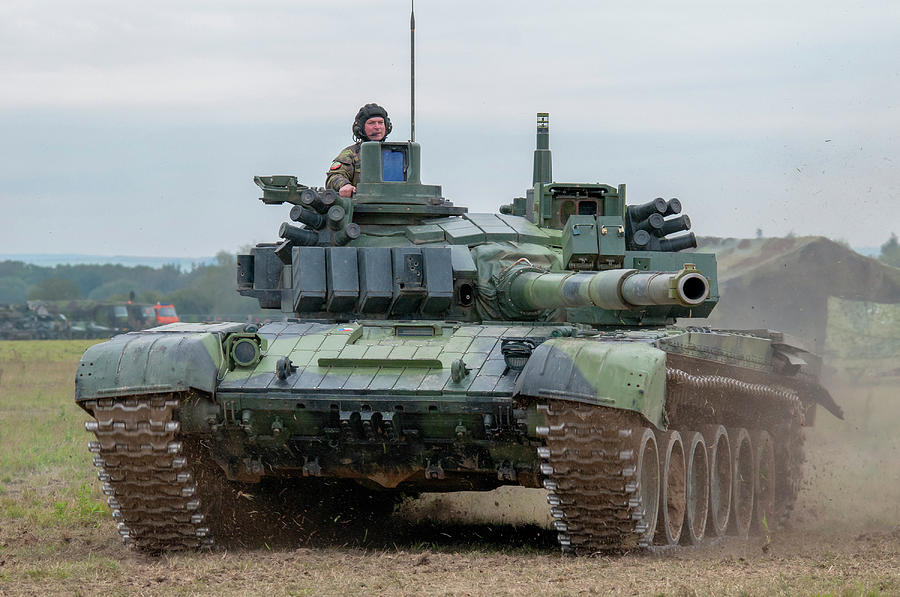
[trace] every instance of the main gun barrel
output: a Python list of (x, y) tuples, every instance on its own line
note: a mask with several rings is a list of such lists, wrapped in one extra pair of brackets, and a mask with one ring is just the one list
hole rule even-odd
[(689, 307), (701, 304), (709, 296), (709, 280), (690, 264), (685, 264), (684, 269), (676, 272), (645, 272), (632, 269), (618, 269), (593, 272), (571, 272), (555, 273), (539, 271), (529, 266), (517, 265), (510, 269), (504, 277), (507, 298), (520, 311), (530, 311), (571, 307), (596, 307), (608, 310), (627, 310), (652, 305), (680, 305)]

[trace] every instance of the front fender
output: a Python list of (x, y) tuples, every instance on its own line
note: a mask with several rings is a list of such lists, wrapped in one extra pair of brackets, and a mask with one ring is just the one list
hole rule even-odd
[(195, 389), (214, 395), (220, 371), (224, 369), (226, 361), (222, 349), (222, 340), (226, 334), (242, 330), (243, 324), (173, 324), (139, 332), (134, 332), (117, 336), (106, 342), (92, 346), (84, 353), (77, 367), (75, 383), (75, 400), (79, 403), (93, 399), (138, 394), (180, 392)]
[(517, 379), (516, 394), (541, 399), (559, 399), (638, 412), (659, 429), (666, 430), (665, 406), (666, 353), (644, 342), (616, 341), (606, 342), (588, 338), (553, 338), (542, 343), (534, 351)]

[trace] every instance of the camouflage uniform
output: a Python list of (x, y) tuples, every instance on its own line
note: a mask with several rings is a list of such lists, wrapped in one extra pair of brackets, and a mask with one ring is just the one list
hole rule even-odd
[(360, 149), (361, 143), (356, 143), (343, 149), (334, 160), (327, 174), (325, 187), (339, 191), (341, 187), (347, 184), (357, 185), (360, 178)]

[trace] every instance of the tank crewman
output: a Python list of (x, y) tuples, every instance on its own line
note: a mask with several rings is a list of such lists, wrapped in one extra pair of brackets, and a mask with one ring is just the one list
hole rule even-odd
[(341, 197), (351, 197), (356, 191), (356, 186), (359, 181), (360, 173), (360, 146), (363, 141), (383, 141), (392, 130), (392, 126), (386, 110), (377, 104), (369, 103), (360, 108), (353, 122), (352, 131), (356, 143), (343, 149), (333, 161), (327, 174), (325, 187), (338, 191)]

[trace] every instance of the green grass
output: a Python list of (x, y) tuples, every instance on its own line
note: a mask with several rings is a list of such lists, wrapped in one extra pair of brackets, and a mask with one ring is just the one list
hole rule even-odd
[(27, 521), (38, 528), (94, 525), (107, 511), (98, 483), (94, 482), (95, 474), (86, 446), (89, 436), (82, 427), (87, 417), (74, 403), (73, 394), (75, 365), (85, 349), (97, 341), (0, 341), (0, 511), (5, 518)]
[(31, 362), (43, 360), (71, 363), (74, 371), (74, 365), (87, 348), (103, 340), (30, 340), (28, 341), (0, 341), (0, 364), (8, 361)]

